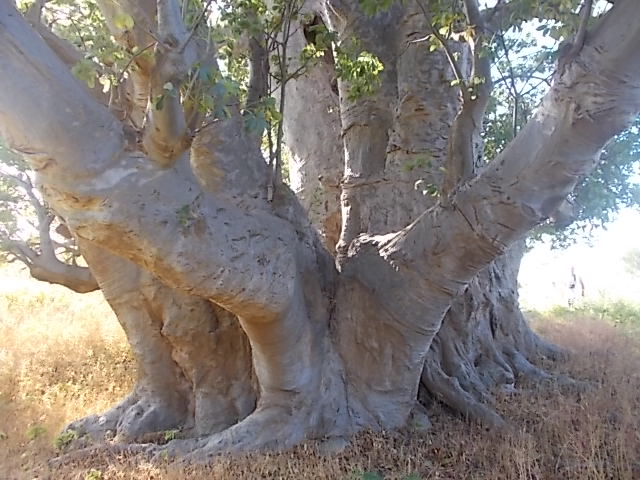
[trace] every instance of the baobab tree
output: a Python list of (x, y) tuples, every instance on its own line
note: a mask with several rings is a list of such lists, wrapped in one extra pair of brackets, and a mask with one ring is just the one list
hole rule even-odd
[[(97, 1), (106, 26), (119, 46), (120, 59), (84, 58), (75, 46), (58, 37), (42, 17), (44, 2), (36, 2), (23, 17), (8, 0), (0, 1), (0, 130), (9, 145), (24, 156), (37, 175), (43, 196), (77, 240), (95, 278), (122, 322), (141, 370), (133, 394), (107, 413), (79, 420), (70, 427), (91, 437), (115, 430), (126, 443), (154, 431), (181, 426), (186, 437), (161, 448), (198, 459), (219, 452), (289, 447), (305, 439), (345, 439), (361, 429), (395, 429), (426, 418), (419, 398), (423, 389), (468, 417), (496, 427), (505, 421), (491, 408), (491, 392), (553, 377), (534, 364), (542, 356), (558, 356), (558, 350), (533, 334), (517, 307), (516, 270), (522, 240), (529, 230), (555, 215), (577, 183), (595, 166), (606, 143), (635, 120), (640, 110), (640, 12), (632, 0), (620, 0), (598, 15), (589, 0), (574, 14), (575, 2), (512, 0), (483, 11), (476, 0), (415, 2), (326, 0), (221, 2), (220, 11), (229, 33), (244, 31), (236, 43), (212, 33), (206, 21), (211, 2)], [(482, 127), (492, 83), (490, 45), (497, 35), (528, 18), (558, 18), (563, 13), (576, 21), (559, 53), (553, 85), (529, 121), (493, 159), (483, 156)], [(290, 152), (291, 189), (282, 181), (285, 144)], [(234, 88), (228, 77), (248, 65), (245, 82)]]

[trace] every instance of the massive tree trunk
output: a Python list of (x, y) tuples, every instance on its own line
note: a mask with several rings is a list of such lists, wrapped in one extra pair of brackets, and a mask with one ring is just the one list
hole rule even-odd
[[(563, 67), (536, 115), (502, 154), (484, 166), (478, 139), (487, 94), (471, 96), (450, 87), (449, 64), (441, 52), (430, 53), (413, 40), (428, 28), (421, 7), (397, 3), (387, 12), (366, 18), (356, 2), (326, 0), (309, 7), (337, 32), (339, 44), (353, 40), (382, 60), (385, 67), (376, 92), (356, 100), (349, 93), (350, 84), (339, 78), (335, 94), (331, 62), (321, 63), (291, 84), (285, 114), (287, 142), (291, 148), (301, 205), (291, 191), (280, 185), (271, 199), (266, 165), (239, 112), (206, 125), (190, 137), (178, 98), (164, 109), (148, 106), (142, 150), (125, 141), (122, 123), (74, 80), (63, 63), (6, 2), (0, 3), (0, 67), (11, 74), (0, 77), (0, 128), (14, 147), (25, 154), (39, 175), (47, 198), (79, 238), (127, 260), (88, 258), (100, 285), (119, 315), (140, 362), (140, 381), (133, 397), (137, 406), (117, 409), (115, 425), (126, 435), (181, 424), (193, 425), (193, 435), (209, 434), (245, 417), (252, 403), (251, 370), (234, 316), (249, 340), (257, 385), (257, 406), (249, 416), (219, 433), (173, 442), (167, 448), (177, 452), (191, 451), (197, 458), (217, 452), (290, 446), (306, 438), (346, 437), (363, 428), (398, 428), (416, 414), (420, 386), (464, 414), (495, 425), (503, 422), (487, 403), (495, 387), (513, 388), (520, 379), (547, 377), (533, 363), (538, 355), (553, 355), (556, 351), (532, 334), (517, 307), (516, 268), (522, 238), (530, 228), (549, 217), (583, 175), (594, 166), (602, 146), (640, 111), (639, 13), (632, 0), (619, 0), (590, 36), (578, 56)], [(162, 81), (149, 82), (149, 95), (167, 80), (177, 81), (195, 61), (185, 29), (168, 22), (175, 2), (158, 1), (158, 33), (173, 36), (157, 53), (158, 68), (149, 67)], [(471, 73), (482, 65), (482, 55), (462, 49), (460, 66)], [(318, 141), (308, 141), (310, 124), (298, 120), (305, 112), (318, 118)], [(466, 1), (468, 20), (481, 30), (474, 1)], [(150, 421), (130, 422), (129, 408), (147, 415)], [(223, 330), (210, 330), (215, 314)], [(312, 209), (317, 190), (323, 208)], [(432, 184), (441, 194), (431, 197)]]

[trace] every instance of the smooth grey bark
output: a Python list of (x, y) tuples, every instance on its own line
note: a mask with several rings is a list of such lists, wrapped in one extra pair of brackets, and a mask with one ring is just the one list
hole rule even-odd
[(567, 379), (555, 377), (537, 366), (543, 358), (557, 360), (565, 357), (565, 352), (541, 339), (531, 329), (519, 308), (517, 285), (517, 273), (524, 246), (520, 243), (515, 245), (505, 254), (480, 273), (469, 285), (465, 291), (454, 300), (427, 354), (421, 378), (421, 397), (425, 400), (429, 397), (442, 402), (465, 417), (489, 426), (501, 425), (505, 422), (496, 413), (492, 406), (495, 392), (511, 393), (530, 381), (557, 380), (568, 383)]
[[(48, 198), (78, 235), (148, 270), (169, 287), (214, 302), (237, 316), (250, 342), (259, 390), (257, 408), (250, 416), (225, 431), (205, 438), (170, 443), (171, 452), (192, 452), (196, 459), (223, 451), (287, 447), (307, 438), (347, 436), (363, 428), (394, 428), (404, 425), (415, 408), (420, 382), (436, 384), (443, 378), (462, 386), (448, 401), (466, 414), (487, 413), (471, 401), (483, 393), (471, 380), (476, 373), (510, 385), (512, 376), (532, 373), (527, 352), (536, 342), (520, 319), (506, 320), (511, 307), (504, 307), (488, 347), (469, 348), (464, 356), (477, 367), (466, 376), (447, 349), (470, 335), (481, 339), (494, 312), (478, 316), (476, 332), (458, 317), (442, 321), (455, 303), (466, 309), (463, 293), (470, 283), (471, 306), (487, 282), (477, 275), (484, 275), (497, 287), (493, 309), (500, 305), (499, 293), (510, 288), (499, 276), (507, 270), (495, 262), (532, 227), (552, 214), (582, 175), (592, 168), (604, 143), (635, 117), (640, 109), (639, 13), (632, 1), (619, 0), (588, 40), (581, 54), (563, 70), (534, 118), (505, 151), (470, 181), (456, 186), (449, 195), (406, 224), (400, 222), (406, 208), (382, 218), (369, 203), (385, 199), (360, 193), (361, 181), (384, 179), (391, 128), (404, 122), (391, 114), (402, 90), (398, 72), (412, 70), (413, 61), (393, 63), (391, 52), (371, 49), (386, 61), (380, 92), (357, 103), (346, 99), (342, 82), (338, 85), (345, 158), (339, 267), (337, 271), (292, 193), (282, 188), (270, 202), (264, 198), (265, 164), (237, 116), (204, 129), (187, 152), (168, 165), (126, 148), (120, 123), (81, 89), (60, 61), (6, 3), (0, 3), (0, 37), (6, 47), (0, 51), (0, 68), (25, 79), (18, 84), (0, 76), (0, 127), (15, 148), (24, 152), (41, 176)], [(372, 27), (383, 29), (387, 44), (406, 47), (403, 28), (416, 13), (398, 6), (374, 19), (364, 19), (355, 2), (333, 2), (329, 19), (344, 39), (355, 33), (366, 43)], [(434, 112), (437, 124), (447, 124), (448, 108)], [(427, 101), (418, 89), (409, 105)], [(65, 128), (36, 119), (57, 118)], [(443, 372), (429, 370), (431, 359)]]
[(98, 285), (88, 268), (75, 265), (71, 265), (55, 260), (44, 259), (42, 256), (35, 256), (29, 263), (28, 267), (30, 275), (34, 278), (38, 280), (53, 284), (62, 285), (78, 293), (88, 293), (98, 289)]
[[(130, 262), (85, 241), (80, 241), (83, 256), (91, 267), (63, 263), (58, 259), (50, 232), (54, 214), (45, 206), (28, 176), (18, 176), (3, 172), (22, 188), (37, 214), (40, 244), (38, 253), (25, 242), (2, 242), (28, 267), (32, 278), (65, 286), (81, 294), (100, 289), (123, 327), (137, 363), (137, 380), (133, 391), (119, 403), (104, 413), (79, 419), (65, 428), (79, 436), (75, 446), (92, 442), (101, 442), (113, 436), (120, 441), (139, 441), (169, 429), (180, 429), (180, 436), (201, 435), (220, 431), (245, 417), (255, 408), (256, 397), (249, 345), (234, 316), (207, 301), (168, 288), (151, 275)], [(46, 28), (44, 41), (58, 45), (62, 42)], [(66, 225), (62, 224), (55, 231), (69, 240), (74, 240)], [(64, 44), (72, 52), (76, 52), (70, 44)]]

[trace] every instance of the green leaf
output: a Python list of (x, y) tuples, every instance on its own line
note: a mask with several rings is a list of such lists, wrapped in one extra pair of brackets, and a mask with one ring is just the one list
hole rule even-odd
[(120, 30), (126, 31), (133, 29), (134, 25), (134, 19), (128, 14), (124, 12), (118, 12), (114, 17), (114, 25)]
[(78, 438), (77, 432), (73, 430), (67, 430), (60, 433), (54, 440), (54, 447), (58, 450), (63, 450), (67, 448), (72, 442)]
[(183, 227), (187, 227), (192, 219), (192, 215), (191, 208), (190, 204), (186, 204), (176, 210), (177, 218), (179, 222)]
[(163, 95), (158, 95), (154, 100), (154, 106), (156, 110), (162, 110), (164, 106), (165, 97), (164, 93)]
[(34, 440), (38, 438), (47, 433), (47, 429), (40, 425), (33, 425), (27, 430), (26, 434), (29, 440)]
[(180, 430), (178, 429), (171, 429), (163, 432), (163, 436), (165, 441), (170, 441), (174, 440), (179, 437)]
[(251, 112), (247, 112), (245, 119), (245, 126), (248, 131), (256, 135), (260, 135), (267, 129), (268, 125), (265, 116), (263, 112), (257, 112), (255, 113)]
[(97, 69), (95, 64), (91, 60), (87, 59), (83, 59), (77, 63), (72, 67), (71, 71), (78, 79), (87, 84), (89, 88), (94, 88), (95, 86), (97, 75)]
[(373, 16), (380, 12), (388, 10), (393, 4), (397, 0), (359, 0), (360, 6), (366, 15)]
[(96, 469), (91, 469), (85, 476), (85, 480), (102, 480), (103, 476), (101, 471)]
[(349, 100), (354, 100), (373, 93), (379, 84), (380, 80), (379, 75), (384, 70), (384, 66), (380, 60), (374, 55), (366, 51), (358, 51), (355, 44), (348, 48), (341, 48), (337, 50), (336, 65), (337, 76), (342, 79), (348, 82), (349, 86), (348, 96)]

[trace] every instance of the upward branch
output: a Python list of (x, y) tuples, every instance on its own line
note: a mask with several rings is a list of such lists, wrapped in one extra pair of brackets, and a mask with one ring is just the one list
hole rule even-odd
[(542, 0), (527, 3), (519, 1), (498, 0), (494, 7), (481, 11), (481, 14), (488, 30), (492, 32), (504, 32), (530, 18), (542, 18), (540, 14), (545, 11), (544, 7), (554, 7), (549, 10), (557, 10), (561, 0)]
[(454, 190), (457, 184), (469, 180), (473, 175), (481, 153), (478, 143), (483, 120), (492, 89), (491, 72), (491, 63), (482, 43), (487, 42), (485, 25), (478, 6), (477, 0), (464, 0), (464, 7), (469, 31), (473, 35), (467, 35), (467, 42), (472, 54), (472, 61), (470, 75), (470, 81), (463, 82), (462, 102), (461, 109), (455, 120), (450, 133), (447, 169), (443, 187), (443, 192), (445, 196)]
[(206, 20), (211, 1), (207, 1), (196, 17), (190, 30), (183, 22), (181, 6), (177, 0), (146, 0), (142, 2), (101, 0), (100, 7), (107, 20), (107, 25), (117, 41), (131, 53), (132, 57), (118, 77), (118, 83), (126, 76), (130, 83), (134, 106), (130, 116), (133, 128), (142, 129), (142, 144), (147, 155), (161, 166), (168, 166), (189, 148), (195, 131), (202, 120), (195, 107), (189, 106), (186, 110), (184, 104), (185, 98), (193, 99), (194, 93), (202, 91), (195, 75), (190, 81), (185, 94), (182, 87), (196, 63), (200, 62), (200, 69), (214, 61), (209, 40), (200, 42), (201, 26)]
[[(107, 109), (94, 100), (8, 1), (0, 4), (0, 68), (4, 74), (0, 78), (0, 127), (9, 144), (27, 155), (27, 160), (38, 172), (45, 187), (45, 196), (59, 214), (64, 217), (75, 234), (144, 265), (160, 262), (152, 269), (168, 284), (218, 302), (230, 311), (245, 317), (270, 314), (275, 318), (290, 308), (293, 285), (289, 280), (297, 274), (291, 249), (296, 237), (288, 222), (268, 214), (261, 198), (251, 196), (257, 178), (265, 179), (265, 164), (254, 144), (248, 145), (238, 116), (203, 131), (189, 161), (185, 158), (168, 170), (125, 150), (122, 126)], [(246, 195), (244, 202), (236, 201)]]
[(155, 59), (155, 66), (151, 73), (150, 84), (150, 99), (143, 139), (143, 144), (150, 157), (162, 165), (170, 165), (189, 145), (190, 138), (181, 99), (180, 85), (197, 60), (197, 50), (182, 20), (181, 9), (176, 0), (158, 0), (157, 7), (158, 24), (157, 29), (161, 43), (156, 44)]
[(585, 0), (579, 12), (579, 23), (577, 31), (572, 43), (568, 43), (565, 47), (565, 51), (561, 51), (559, 54), (558, 63), (558, 70), (562, 71), (566, 65), (574, 60), (580, 52), (584, 45), (586, 38), (588, 26), (592, 11), (592, 0)]
[(10, 2), (2, 1), (0, 5), (0, 69), (3, 73), (0, 78), (0, 129), (2, 134), (13, 148), (27, 156), (30, 163), (36, 171), (47, 172), (48, 176), (63, 185), (82, 183), (101, 173), (111, 165), (123, 147), (123, 138), (121, 125), (105, 107), (99, 104), (81, 84), (76, 80), (62, 61), (56, 57), (40, 37), (36, 37), (20, 15), (11, 7)]
[(427, 7), (422, 0), (415, 0), (424, 16), (431, 34), (437, 39), (444, 51), (460, 90), (463, 97), (467, 97), (466, 86), (466, 80), (461, 68), (453, 52), (448, 44), (446, 39), (439, 33), (438, 29), (434, 27), (432, 18)]

